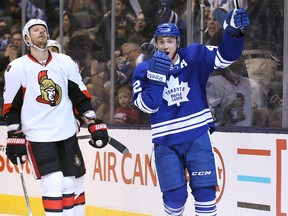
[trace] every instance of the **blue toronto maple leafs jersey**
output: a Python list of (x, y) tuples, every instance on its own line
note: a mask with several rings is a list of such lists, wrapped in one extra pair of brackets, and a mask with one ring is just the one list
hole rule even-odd
[(136, 67), (132, 78), (133, 92), (133, 103), (142, 111), (150, 114), (150, 118), (152, 134), (152, 142), (156, 144), (177, 144), (193, 140), (209, 130), (214, 129), (214, 125), (211, 113), (206, 98), (206, 84), (209, 76), (215, 69), (227, 67), (240, 57), (242, 51), (244, 38), (232, 38), (229, 34), (225, 33), (222, 41), (218, 47), (206, 46), (198, 44), (193, 44), (178, 51), (178, 59), (176, 63), (170, 67), (167, 79), (166, 86), (156, 85), (147, 78), (147, 74), (149, 61), (143, 62)]

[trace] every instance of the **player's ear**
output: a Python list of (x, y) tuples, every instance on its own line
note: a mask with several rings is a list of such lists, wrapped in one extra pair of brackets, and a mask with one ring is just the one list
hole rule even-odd
[(25, 36), (25, 40), (28, 46), (32, 45), (31, 44), (31, 42), (29, 37)]

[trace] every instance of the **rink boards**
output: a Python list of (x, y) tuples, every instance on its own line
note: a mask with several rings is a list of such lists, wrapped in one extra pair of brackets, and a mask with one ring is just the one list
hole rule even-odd
[[(288, 168), (287, 135), (283, 134), (230, 133), (216, 132), (210, 137), (212, 138), (219, 178), (219, 190), (217, 194), (218, 210), (218, 215), (244, 216), (286, 216), (288, 212)], [(161, 194), (159, 189), (152, 150), (150, 130), (129, 130), (111, 129), (109, 135), (125, 144), (131, 152), (124, 156), (110, 146), (99, 150), (92, 148), (88, 143), (88, 138), (79, 140), (86, 164), (87, 173), (85, 181), (86, 185), (86, 215), (137, 216), (152, 215), (159, 216), (164, 215), (162, 205)], [(18, 169), (8, 162), (5, 153), (1, 150), (0, 155), (0, 213), (27, 215), (27, 211), (24, 198)], [(41, 200), (41, 189), (40, 182), (35, 180), (32, 174), (28, 162), (23, 169), (32, 208), (33, 215), (43, 215)], [(185, 208), (184, 216), (193, 215), (193, 199), (190, 195)], [(0, 126), (0, 145), (5, 145), (6, 127)], [(88, 134), (86, 129), (82, 129), (79, 136)]]

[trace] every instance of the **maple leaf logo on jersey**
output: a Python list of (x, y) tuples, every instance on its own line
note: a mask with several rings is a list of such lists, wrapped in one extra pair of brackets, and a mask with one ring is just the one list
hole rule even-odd
[(180, 103), (183, 102), (189, 101), (187, 97), (188, 93), (189, 93), (190, 89), (188, 86), (187, 82), (183, 82), (179, 83), (179, 77), (175, 78), (172, 76), (170, 76), (170, 78), (167, 82), (167, 87), (164, 88), (163, 97), (168, 103), (168, 106), (171, 106), (175, 104), (180, 107)]

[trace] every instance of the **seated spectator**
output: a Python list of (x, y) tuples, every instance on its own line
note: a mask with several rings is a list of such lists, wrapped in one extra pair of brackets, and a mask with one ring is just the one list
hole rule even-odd
[[(207, 24), (209, 13), (210, 15), (211, 7), (210, 3), (208, 0), (204, 0), (204, 7), (203, 23), (201, 27), (201, 11), (202, 3), (199, 1), (192, 1), (192, 7), (191, 11), (194, 11), (193, 22), (194, 23), (193, 28), (193, 42), (196, 43), (203, 43), (203, 41), (204, 33), (207, 28)], [(180, 13), (183, 20), (187, 20), (188, 12), (186, 5), (185, 3), (184, 7), (187, 9), (182, 13)]]
[(72, 34), (69, 42), (67, 47), (66, 54), (70, 56), (72, 59), (78, 63), (81, 75), (84, 83), (86, 84), (89, 79), (91, 76), (91, 53), (90, 55), (91, 48), (91, 41), (90, 36), (87, 30), (83, 29), (83, 30), (76, 31)]
[[(253, 124), (252, 122), (253, 127), (257, 127), (261, 128), (265, 127), (269, 127), (270, 123), (270, 114), (267, 108), (265, 107), (258, 107), (254, 109), (253, 110)], [(275, 122), (273, 122), (273, 126), (276, 126)]]
[(3, 34), (3, 35), (0, 39), (0, 52), (6, 51), (4, 50), (6, 49), (8, 45), (12, 43), (12, 41), (11, 37), (12, 37), (10, 33), (8, 32), (4, 33)]
[(22, 32), (22, 29), (20, 24), (16, 23), (17, 24), (13, 24), (10, 29), (10, 33), (11, 35), (15, 33), (13, 32), (19, 31), (17, 32)]
[(9, 44), (11, 43), (11, 36), (8, 26), (8, 22), (5, 20), (1, 20), (0, 18), (0, 51), (6, 50), (5, 49), (8, 45)]
[(269, 127), (278, 128), (282, 128), (282, 111), (283, 107), (279, 107), (274, 110), (273, 111), (271, 114), (271, 119), (269, 123)]
[(131, 87), (132, 77), (135, 68), (137, 64), (143, 61), (143, 55), (141, 52), (141, 48), (138, 44), (134, 43), (124, 43), (121, 47), (123, 55), (123, 56), (118, 57), (116, 60), (116, 69), (115, 86), (116, 92), (119, 87), (120, 87), (124, 85)]
[[(259, 99), (261, 102), (260, 106), (266, 107), (267, 109), (267, 100), (269, 91), (269, 87), (274, 76), (277, 70), (277, 66), (276, 62), (267, 55), (265, 58), (265, 54), (260, 54), (258, 58), (256, 54), (256, 56), (252, 58), (247, 57), (245, 61), (248, 73), (249, 78), (253, 80), (257, 83), (259, 84), (260, 90), (260, 97)], [(245, 55), (245, 50), (244, 53)]]
[(210, 12), (208, 16), (207, 23), (207, 28), (205, 33), (204, 34), (203, 43), (207, 45), (209, 45), (218, 46), (223, 36), (223, 30), (222, 26), (227, 13), (224, 9), (220, 8), (216, 8), (216, 9)]
[(116, 108), (114, 116), (114, 123), (117, 124), (138, 124), (139, 122), (139, 114), (138, 110), (134, 109), (131, 102), (132, 100), (132, 93), (130, 88), (123, 86), (118, 90), (117, 95), (119, 106)]
[[(64, 54), (65, 52), (66, 54), (68, 45), (73, 33), (78, 30), (81, 29), (81, 26), (76, 19), (72, 13), (68, 12), (64, 12), (63, 17), (63, 44), (62, 48)], [(51, 36), (51, 39), (53, 39), (59, 42), (60, 44), (60, 31), (59, 27), (55, 29)]]
[(134, 26), (134, 31), (128, 38), (127, 42), (133, 42), (138, 44), (141, 45), (146, 42), (149, 42), (153, 36), (152, 36), (151, 32), (150, 34), (146, 28), (146, 23), (145, 18), (143, 12), (139, 13), (136, 19)]
[(0, 61), (5, 62), (4, 64), (7, 65), (12, 61), (17, 58), (21, 56), (22, 54), (22, 33), (17, 31), (13, 33), (12, 38), (12, 43), (7, 46), (5, 50), (3, 55), (0, 56)]
[[(133, 32), (134, 24), (135, 17), (130, 13), (126, 10), (126, 5), (124, 0), (116, 0), (115, 3), (115, 50), (120, 50), (122, 44), (126, 42), (129, 35)], [(112, 20), (111, 15), (111, 11), (109, 11), (109, 12), (105, 14), (101, 21), (95, 38), (102, 44), (103, 54), (106, 58), (105, 61), (108, 61), (110, 59), (111, 39), (111, 24)]]
[(12, 1), (8, 1), (9, 14), (13, 21), (11, 22), (14, 24), (20, 24), (21, 26), (21, 15), (22, 17), (21, 11), (21, 7), (18, 3), (17, 1), (13, 0)]
[(110, 109), (109, 105), (110, 95), (110, 81), (106, 81), (103, 85), (105, 91), (105, 95), (103, 95), (102, 102), (102, 103), (99, 107), (96, 112), (96, 116), (99, 118), (101, 118), (103, 122), (108, 123), (110, 122)]
[(90, 90), (90, 94), (93, 95), (92, 102), (93, 109), (96, 111), (103, 103), (109, 102), (109, 95), (105, 89), (104, 85), (107, 80), (106, 73), (105, 74), (106, 63), (104, 62), (99, 62), (95, 59), (91, 59), (91, 76), (88, 83), (86, 85), (88, 90), (89, 88)]
[(156, 25), (156, 26), (161, 23), (172, 23), (176, 24), (179, 29), (181, 33), (180, 43), (180, 47), (185, 47), (187, 42), (187, 27), (185, 22), (176, 12), (171, 9), (170, 5), (165, 2), (167, 1), (160, 1), (159, 7), (156, 13), (154, 22)]
[(247, 68), (243, 67), (244, 62), (243, 58), (235, 62), (227, 68), (215, 72), (209, 77), (206, 89), (207, 89), (207, 100), (212, 112), (216, 125), (221, 126), (252, 126), (253, 115), (252, 106), (252, 90), (249, 78), (245, 77), (247, 74), (246, 69)]
[(107, 11), (106, 6), (107, 8), (106, 4), (109, 4), (105, 1), (89, 0), (73, 0), (70, 6), (72, 12), (79, 22), (83, 28), (89, 29), (90, 28), (95, 28), (94, 31), (98, 28), (98, 25), (103, 17), (104, 13), (108, 12)]

